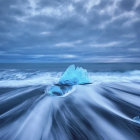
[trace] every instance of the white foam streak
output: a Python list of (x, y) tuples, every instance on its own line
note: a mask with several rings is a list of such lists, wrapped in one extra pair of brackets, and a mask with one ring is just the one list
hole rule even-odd
[[(62, 73), (61, 72), (55, 73), (57, 72), (28, 72), (28, 73), (16, 71), (17, 70), (13, 70), (13, 71), (5, 71), (0, 72), (0, 87), (22, 87), (29, 86), (46, 85), (50, 85), (58, 82)], [(138, 71), (122, 72), (124, 73), (118, 72), (91, 72), (89, 73), (89, 77), (94, 84), (97, 84), (105, 82), (107, 83), (114, 82), (127, 82), (136, 81), (140, 81), (140, 71), (136, 70)]]
[[(6, 122), (5, 125), (0, 131), (0, 138), (14, 140), (16, 139), (21, 140), (27, 140), (25, 139), (34, 140), (38, 140), (42, 139), (43, 140), (48, 139), (52, 140), (57, 139), (63, 139), (65, 140), (74, 139), (73, 135), (77, 136), (77, 139), (90, 139), (94, 139), (117, 140), (125, 140), (132, 139), (138, 140), (140, 136), (136, 133), (132, 134), (135, 130), (128, 128), (128, 124), (135, 124), (139, 125), (140, 124), (136, 121), (132, 119), (134, 118), (130, 116), (122, 109), (124, 107), (122, 103), (122, 108), (114, 101), (109, 98), (113, 96), (117, 101), (123, 100), (128, 103), (124, 105), (130, 104), (135, 105), (139, 107), (138, 98), (135, 103), (135, 95), (128, 96), (128, 98), (123, 98), (130, 94), (128, 93), (123, 93), (118, 89), (112, 88), (111, 87), (112, 91), (107, 83), (104, 87), (108, 89), (107, 91), (103, 88), (101, 84), (92, 84), (88, 85), (78, 85), (74, 86), (73, 90), (65, 96), (49, 96), (46, 94), (41, 95), (38, 100), (35, 100), (32, 105), (27, 112), (13, 122), (8, 124)], [(20, 107), (24, 109), (24, 104), (20, 104), (22, 105), (16, 107), (7, 113), (9, 116), (12, 112), (14, 116), (14, 110)], [(14, 92), (14, 90), (12, 94), (6, 94), (12, 97)], [(3, 117), (7, 116), (6, 113), (1, 116)], [(133, 101), (129, 99), (131, 97)], [(96, 133), (98, 136), (100, 137), (96, 137)], [(17, 95), (17, 90), (15, 92)], [(126, 96), (123, 95), (126, 94)]]

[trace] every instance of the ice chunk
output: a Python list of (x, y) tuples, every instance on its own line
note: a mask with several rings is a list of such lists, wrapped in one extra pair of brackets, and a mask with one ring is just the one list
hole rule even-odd
[(140, 124), (140, 116), (137, 116), (133, 118), (134, 121)]
[(80, 84), (89, 84), (90, 82), (89, 78), (88, 77), (87, 71), (84, 69), (80, 67), (77, 67), (76, 69), (75, 65), (71, 65), (71, 67), (70, 65), (61, 77), (58, 83), (52, 86), (48, 91), (49, 94), (52, 95), (56, 95), (60, 96), (68, 92), (72, 89), (72, 86)]
[(53, 86), (49, 89), (48, 93), (51, 95), (59, 95), (57, 96), (63, 95), (63, 92), (60, 86)]
[(84, 68), (78, 67), (76, 69), (75, 65), (70, 65), (61, 77), (59, 81), (59, 84), (74, 85), (81, 84), (85, 84), (90, 83), (90, 81), (88, 77), (87, 70), (83, 69)]

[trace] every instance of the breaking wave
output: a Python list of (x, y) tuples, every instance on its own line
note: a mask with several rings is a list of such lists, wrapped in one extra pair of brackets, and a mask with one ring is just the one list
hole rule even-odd
[[(38, 71), (32, 72), (23, 72), (15, 70), (6, 70), (4, 71), (0, 71), (0, 87), (23, 87), (28, 86), (45, 85), (50, 85), (58, 82), (59, 79), (62, 74), (62, 72), (42, 72)], [(138, 70), (134, 70), (136, 71), (120, 72), (90, 72), (89, 75), (90, 80), (95, 84), (97, 83), (108, 82), (139, 82), (140, 80), (140, 71)]]

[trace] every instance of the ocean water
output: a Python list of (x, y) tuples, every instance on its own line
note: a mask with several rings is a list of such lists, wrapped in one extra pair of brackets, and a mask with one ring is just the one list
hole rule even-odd
[(51, 96), (47, 94), (47, 89), (58, 82), (62, 74), (71, 63), (46, 63), (18, 64), (20, 63), (12, 64), (4, 63), (0, 65), (0, 140), (139, 140), (140, 138), (140, 63), (98, 63), (94, 64), (90, 63), (76, 63), (75, 65), (87, 69), (89, 77), (92, 83), (88, 85), (76, 85), (70, 93), (66, 96)]

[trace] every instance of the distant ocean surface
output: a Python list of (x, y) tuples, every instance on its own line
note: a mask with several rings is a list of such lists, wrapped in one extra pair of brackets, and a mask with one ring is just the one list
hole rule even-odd
[(52, 72), (61, 72), (61, 71), (63, 72), (69, 65), (74, 64), (77, 66), (79, 66), (83, 67), (89, 71), (92, 72), (111, 72), (115, 71), (120, 72), (131, 71), (136, 70), (140, 70), (140, 63), (0, 63), (0, 67), (1, 71), (3, 69), (11, 69), (28, 70), (42, 70)]
[(57, 83), (62, 74), (71, 63), (1, 63), (0, 66), (0, 140), (140, 140), (140, 67), (140, 63), (75, 63), (75, 65), (87, 69), (89, 77), (92, 83), (89, 85), (76, 85), (73, 91), (66, 97), (50, 96), (47, 93), (47, 89), (52, 85)]

